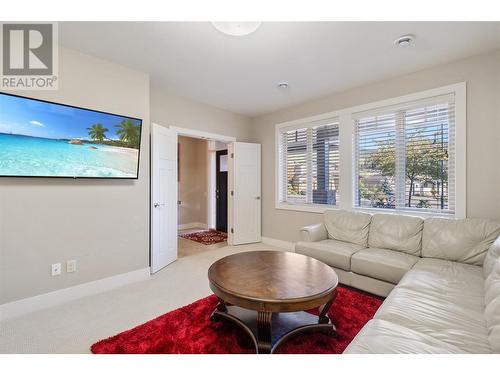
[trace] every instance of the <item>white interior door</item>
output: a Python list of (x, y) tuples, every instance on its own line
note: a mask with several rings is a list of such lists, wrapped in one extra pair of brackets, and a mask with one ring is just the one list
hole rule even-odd
[(261, 144), (234, 142), (229, 145), (229, 219), (228, 240), (229, 244), (234, 245), (259, 242), (261, 241)]
[(151, 164), (152, 182), (151, 201), (152, 229), (151, 270), (152, 274), (156, 272), (177, 259), (177, 133), (173, 130), (152, 123), (152, 155)]

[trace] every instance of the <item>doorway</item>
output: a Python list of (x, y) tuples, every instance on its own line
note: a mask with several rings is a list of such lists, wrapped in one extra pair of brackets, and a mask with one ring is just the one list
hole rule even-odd
[[(178, 197), (178, 174), (183, 178), (183, 172), (179, 170), (178, 138), (182, 136), (202, 140), (207, 144), (206, 161), (207, 172), (206, 176), (207, 188), (202, 194), (206, 199), (206, 220), (199, 229), (203, 231), (226, 229), (227, 233), (219, 232), (227, 238), (221, 245), (236, 245), (259, 242), (261, 238), (260, 176), (261, 158), (259, 144), (236, 142), (235, 138), (191, 129), (168, 127), (152, 124), (151, 147), (151, 251), (150, 259), (151, 272), (155, 273), (184, 254), (179, 249), (178, 205), (183, 202)], [(222, 246), (199, 244), (193, 255)], [(217, 203), (217, 180), (219, 180), (219, 205)], [(225, 193), (226, 199), (221, 198)], [(227, 194), (234, 191), (236, 194)], [(224, 173), (228, 179), (223, 178)], [(217, 160), (219, 165), (217, 170)], [(217, 209), (219, 214), (217, 219)]]
[(178, 179), (177, 183), (178, 189), (178, 204), (177, 208), (178, 222), (178, 256), (183, 257), (198, 254), (202, 251), (216, 249), (227, 245), (228, 213), (228, 162), (227, 158), (228, 152), (228, 143), (226, 142), (179, 134), (178, 139)]

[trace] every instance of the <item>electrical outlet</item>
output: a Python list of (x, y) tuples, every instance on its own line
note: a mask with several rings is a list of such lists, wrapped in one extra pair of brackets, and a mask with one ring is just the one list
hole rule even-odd
[(54, 263), (56, 264), (52, 264), (51, 269), (51, 275), (54, 276), (61, 275), (61, 263)]
[(66, 263), (66, 271), (67, 273), (71, 273), (76, 271), (76, 260), (68, 260)]

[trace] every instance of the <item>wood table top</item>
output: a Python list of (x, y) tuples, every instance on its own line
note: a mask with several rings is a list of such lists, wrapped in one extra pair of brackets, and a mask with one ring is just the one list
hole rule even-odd
[(256, 310), (279, 311), (298, 311), (319, 306), (330, 298), (338, 284), (338, 278), (334, 270), (324, 263), (308, 256), (289, 252), (271, 251), (250, 251), (227, 256), (217, 261), (209, 268), (208, 275), (211, 288), (218, 297), (230, 303), (243, 307)]

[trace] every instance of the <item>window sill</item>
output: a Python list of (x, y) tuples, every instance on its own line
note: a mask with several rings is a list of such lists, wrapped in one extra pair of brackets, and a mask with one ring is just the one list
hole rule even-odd
[[(349, 210), (357, 212), (362, 212), (372, 214), (393, 214), (411, 216), (415, 216), (425, 218), (437, 218), (458, 219), (462, 218), (456, 214), (452, 214), (435, 212), (427, 212), (411, 211), (376, 208), (363, 208), (353, 207), (348, 209)], [(281, 210), (316, 213), (323, 213), (327, 210), (337, 210), (342, 209), (338, 206), (328, 205), (300, 204), (276, 203), (274, 208)]]
[(276, 209), (296, 211), (316, 213), (323, 213), (327, 210), (334, 209), (339, 209), (339, 206), (330, 205), (300, 204), (280, 203), (276, 203), (275, 207)]
[(362, 212), (373, 214), (378, 214), (376, 213), (385, 214), (395, 214), (400, 215), (413, 216), (425, 218), (445, 218), (450, 219), (461, 218), (456, 214), (445, 213), (435, 212), (429, 212), (414, 210), (400, 210), (394, 209), (374, 208), (362, 207), (364, 208), (358, 207), (353, 207), (352, 209), (353, 211)]

